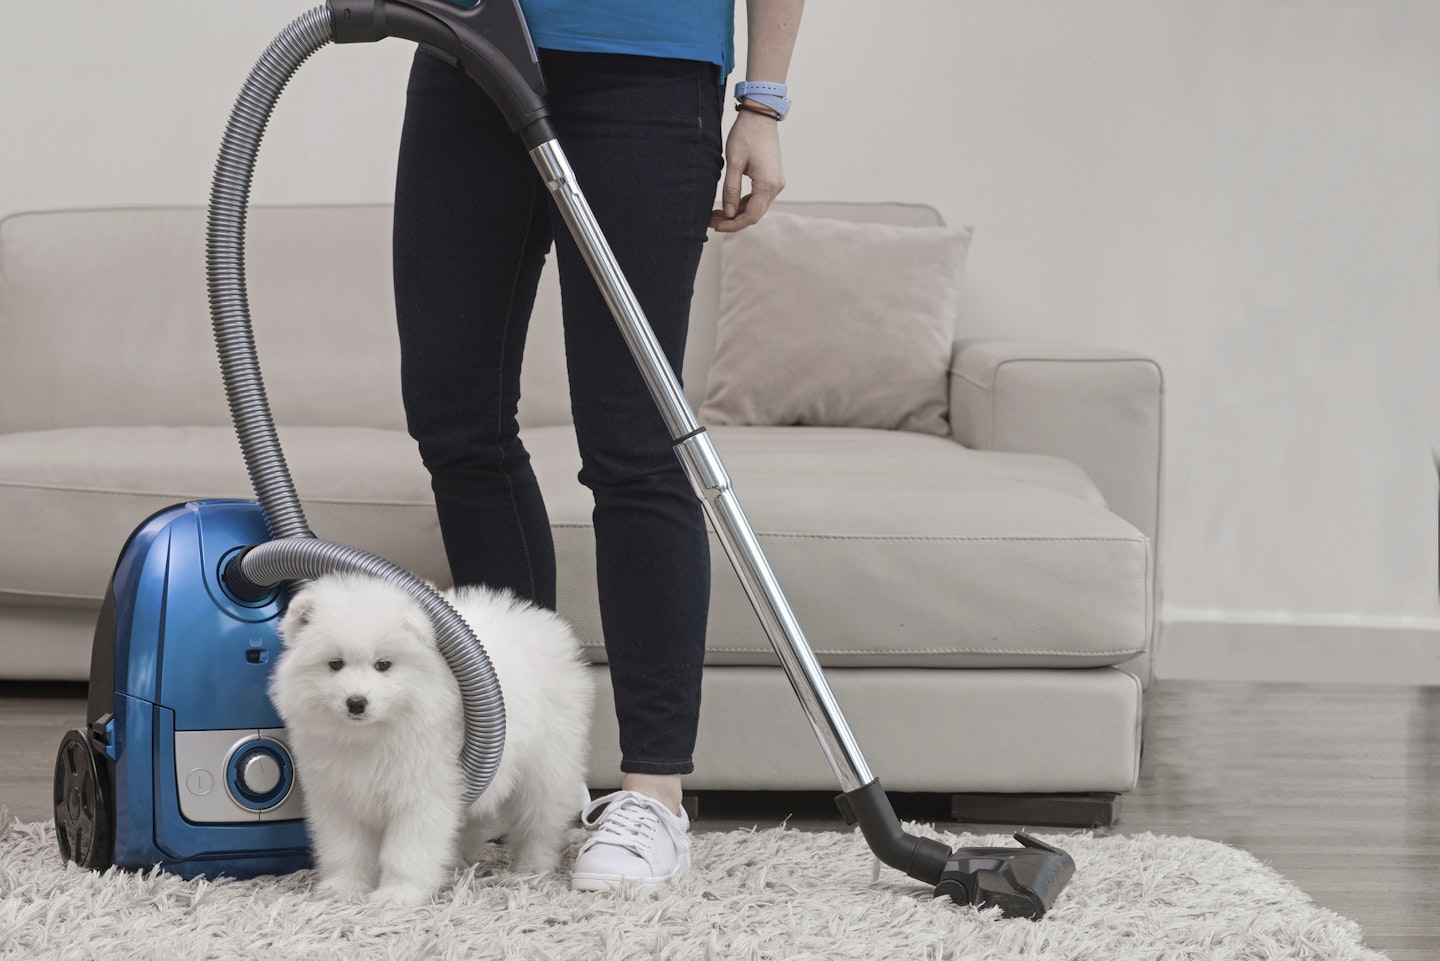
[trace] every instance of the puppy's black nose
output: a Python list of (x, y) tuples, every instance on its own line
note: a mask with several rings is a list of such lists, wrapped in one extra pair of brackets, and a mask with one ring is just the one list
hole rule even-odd
[(359, 715), (364, 713), (367, 705), (367, 699), (359, 696), (354, 696), (347, 699), (346, 704), (351, 715)]

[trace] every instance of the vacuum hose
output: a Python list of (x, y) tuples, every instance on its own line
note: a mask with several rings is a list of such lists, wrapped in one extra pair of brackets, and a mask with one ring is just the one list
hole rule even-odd
[(465, 736), (461, 759), (467, 782), (466, 806), (479, 798), (492, 780), (503, 750), (505, 717), (501, 692), (488, 657), (466, 623), (434, 589), (410, 573), (365, 551), (316, 539), (308, 526), (275, 431), (257, 358), (246, 292), (244, 241), (249, 194), (258, 149), (273, 108), (286, 84), (308, 57), (333, 40), (331, 11), (322, 5), (299, 16), (267, 47), (248, 77), (231, 112), (213, 178), (207, 225), (207, 279), (213, 326), (229, 406), (250, 478), (274, 541), (250, 547), (227, 567), (226, 583), (239, 593), (269, 587), (283, 580), (314, 578), (333, 571), (371, 574), (401, 586), (423, 606), (436, 628), (439, 648), (457, 679), (463, 703)]

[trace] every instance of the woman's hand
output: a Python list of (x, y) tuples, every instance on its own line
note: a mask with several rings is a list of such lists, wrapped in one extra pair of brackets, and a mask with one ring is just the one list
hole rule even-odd
[[(738, 111), (727, 139), (725, 151), (725, 172), (721, 196), (722, 208), (712, 212), (709, 226), (719, 232), (736, 232), (756, 223), (763, 217), (770, 204), (785, 186), (782, 164), (777, 120), (748, 111)], [(742, 196), (742, 177), (749, 177), (752, 192)]]
[[(747, 110), (740, 110), (727, 138), (725, 153), (725, 172), (721, 196), (722, 208), (712, 212), (709, 226), (719, 232), (736, 232), (758, 222), (785, 185), (779, 143), (778, 120)], [(748, 53), (745, 79), (758, 82), (785, 83), (789, 64), (805, 0), (747, 0)], [(745, 176), (751, 180), (751, 193), (742, 197), (742, 180)]]

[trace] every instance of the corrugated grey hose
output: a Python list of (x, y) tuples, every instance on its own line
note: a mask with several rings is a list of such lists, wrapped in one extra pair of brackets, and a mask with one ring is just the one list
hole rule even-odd
[(270, 44), (252, 70), (234, 106), (223, 139), (213, 181), (207, 227), (207, 277), (214, 332), (230, 408), (249, 474), (274, 540), (248, 549), (239, 565), (245, 580), (264, 587), (286, 580), (314, 578), (330, 572), (354, 572), (375, 575), (404, 588), (425, 608), (436, 628), (439, 648), (457, 678), (464, 707), (465, 739), (461, 759), (467, 782), (466, 806), (478, 798), (491, 783), (503, 749), (506, 720), (500, 688), (485, 650), (455, 610), (425, 582), (391, 563), (358, 549), (316, 539), (309, 529), (282, 452), (267, 401), (255, 347), (247, 299), (244, 260), (244, 237), (249, 193), (257, 151), (276, 101), (291, 77), (309, 56), (332, 40), (330, 11), (320, 6), (298, 17)]

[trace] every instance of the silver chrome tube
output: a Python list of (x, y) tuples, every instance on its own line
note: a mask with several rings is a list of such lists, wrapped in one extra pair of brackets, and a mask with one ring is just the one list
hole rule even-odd
[(676, 450), (716, 532), (769, 639), (842, 788), (849, 793), (875, 780), (838, 706), (821, 669), (740, 504), (708, 433), (702, 430), (676, 445)]
[(247, 79), (234, 105), (223, 139), (213, 179), (207, 226), (207, 279), (213, 326), (227, 397), (246, 466), (274, 541), (251, 548), (240, 564), (240, 573), (253, 584), (270, 585), (283, 580), (306, 579), (337, 571), (369, 573), (401, 585), (422, 604), (436, 627), (440, 648), (456, 677), (463, 703), (465, 736), (461, 759), (467, 783), (466, 806), (476, 800), (490, 784), (502, 754), (505, 730), (503, 698), (487, 654), (462, 618), (432, 588), (404, 570), (358, 549), (316, 540), (309, 529), (278, 439), (257, 358), (246, 290), (244, 243), (249, 194), (257, 152), (275, 103), (291, 77), (312, 54), (332, 41), (331, 12), (323, 5), (299, 16), (267, 47)]
[(624, 337), (669, 430), (686, 473), (734, 567), (810, 723), (844, 791), (858, 790), (874, 780), (816, 659), (760, 547), (710, 439), (692, 411), (678, 379), (660, 347), (636, 297), (622, 273), (558, 143), (552, 140), (533, 147), (530, 154), (578, 245)]

